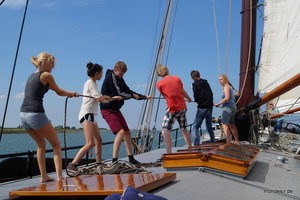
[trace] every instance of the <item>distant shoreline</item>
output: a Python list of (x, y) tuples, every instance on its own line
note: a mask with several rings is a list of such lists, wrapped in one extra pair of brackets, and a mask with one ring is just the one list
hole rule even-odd
[[(28, 133), (22, 128), (4, 128), (3, 130), (3, 134), (19, 134)], [(81, 128), (79, 129), (66, 129), (66, 133), (76, 133), (83, 132), (83, 129)], [(56, 132), (59, 133), (64, 133), (64, 129), (59, 128), (55, 128)], [(110, 130), (103, 128), (98, 129), (101, 131), (108, 131)]]

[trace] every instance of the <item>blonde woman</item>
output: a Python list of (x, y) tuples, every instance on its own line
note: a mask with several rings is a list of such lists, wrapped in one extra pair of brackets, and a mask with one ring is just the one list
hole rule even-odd
[(41, 175), (40, 182), (46, 182), (55, 180), (47, 174), (45, 160), (45, 155), (46, 141), (47, 139), (53, 149), (53, 156), (57, 179), (58, 180), (62, 180), (62, 164), (61, 149), (60, 142), (55, 130), (50, 122), (47, 117), (43, 106), (43, 102), (44, 96), (48, 91), (50, 89), (56, 92), (58, 96), (78, 97), (79, 95), (75, 92), (70, 92), (62, 89), (58, 87), (53, 76), (52, 77), (51, 72), (54, 67), (55, 61), (55, 57), (48, 53), (42, 52), (36, 57), (32, 57), (31, 62), (36, 66), (37, 70), (29, 76), (25, 88), (25, 92), (20, 114), (21, 122), (23, 127), (30, 135), (34, 139), (38, 146), (37, 149), (37, 160), (39, 168)]
[(221, 121), (222, 119), (222, 127), (224, 131), (226, 138), (227, 145), (228, 143), (229, 145), (232, 141), (232, 134), (234, 138), (236, 143), (239, 144), (238, 132), (235, 123), (235, 115), (237, 111), (237, 108), (235, 102), (235, 95), (234, 91), (230, 85), (229, 82), (228, 78), (225, 74), (221, 74), (219, 77), (219, 81), (223, 88), (222, 100), (218, 103), (214, 105), (217, 107), (222, 106), (223, 110), (222, 112), (222, 116)]

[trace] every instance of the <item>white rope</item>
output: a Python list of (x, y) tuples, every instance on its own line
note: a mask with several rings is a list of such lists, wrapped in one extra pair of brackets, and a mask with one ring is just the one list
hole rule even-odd
[(230, 2), (228, 14), (228, 20), (227, 35), (226, 53), (226, 59), (225, 70), (225, 74), (229, 73), (228, 72), (229, 55), (230, 49), (230, 38), (231, 26), (231, 22), (232, 6), (232, 0), (230, 0)]
[(220, 59), (220, 54), (219, 41), (218, 30), (217, 26), (217, 22), (216, 13), (215, 4), (214, 0), (212, 0), (213, 9), (214, 19), (214, 24), (216, 36), (216, 41), (217, 49), (218, 59), (219, 71), (220, 75), (222, 73), (222, 69)]

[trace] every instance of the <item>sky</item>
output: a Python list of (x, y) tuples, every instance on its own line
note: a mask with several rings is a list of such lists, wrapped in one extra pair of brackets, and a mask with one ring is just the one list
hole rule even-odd
[[(19, 112), (24, 95), (24, 88), (28, 76), (36, 70), (29, 58), (45, 51), (50, 53), (56, 57), (56, 64), (52, 73), (59, 87), (71, 91), (75, 91), (82, 94), (83, 86), (88, 77), (86, 73), (86, 63), (90, 61), (104, 66), (104, 74), (107, 69), (112, 69), (115, 63), (120, 60), (127, 64), (128, 70), (124, 77), (127, 84), (132, 90), (142, 94), (146, 93), (147, 81), (153, 65), (167, 0), (30, 0), (29, 4), (13, 80), (4, 127), (16, 127), (20, 125)], [(226, 59), (228, 54), (228, 75), (235, 88), (238, 88), (240, 54), (241, 14), (242, 0), (232, 0), (230, 29), (228, 29), (230, 0), (179, 0), (174, 2), (173, 9), (177, 8), (174, 20), (169, 26), (172, 31), (169, 41), (164, 64), (168, 66), (171, 74), (181, 77), (185, 89), (192, 98), (193, 94), (190, 75), (191, 70), (199, 70), (202, 78), (208, 80), (214, 93), (214, 100), (216, 104), (221, 98), (222, 89), (218, 81), (218, 75), (225, 72)], [(2, 124), (4, 112), (17, 46), (26, 0), (6, 0), (0, 9), (0, 119)], [(44, 106), (46, 114), (54, 126), (64, 124), (65, 97), (57, 96), (55, 92), (49, 90), (44, 99)], [(127, 100), (121, 111), (124, 115), (130, 128), (136, 128), (143, 101)], [(79, 128), (78, 115), (82, 99), (78, 98), (68, 99), (67, 110), (67, 125)], [(193, 122), (196, 111), (196, 103), (188, 103), (187, 119), (189, 124)], [(257, 28), (257, 49), (259, 48), (262, 29), (262, 19), (258, 11)], [(166, 105), (164, 101), (160, 106), (157, 122), (157, 128), (159, 129)], [(109, 128), (102, 117), (98, 115), (98, 127)], [(221, 112), (221, 108), (214, 108), (213, 116), (218, 117)], [(229, 51), (226, 50), (228, 38), (227, 31), (230, 30)], [(221, 71), (219, 65), (217, 43), (219, 47)], [(103, 80), (97, 82), (100, 89)], [(214, 18), (213, 8), (215, 8), (216, 17)], [(215, 21), (218, 31), (216, 35), (215, 26)]]

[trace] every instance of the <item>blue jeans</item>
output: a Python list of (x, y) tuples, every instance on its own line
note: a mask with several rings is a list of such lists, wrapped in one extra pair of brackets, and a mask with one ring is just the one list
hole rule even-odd
[(274, 130), (276, 132), (281, 132), (282, 128), (282, 125), (284, 121), (283, 119), (277, 119), (275, 123)]
[(194, 145), (196, 145), (200, 144), (200, 135), (199, 128), (201, 128), (202, 123), (205, 118), (206, 123), (206, 127), (208, 132), (210, 136), (210, 139), (212, 143), (215, 142), (215, 138), (213, 129), (212, 128), (212, 109), (204, 109), (199, 108), (197, 111), (193, 126), (192, 136)]

